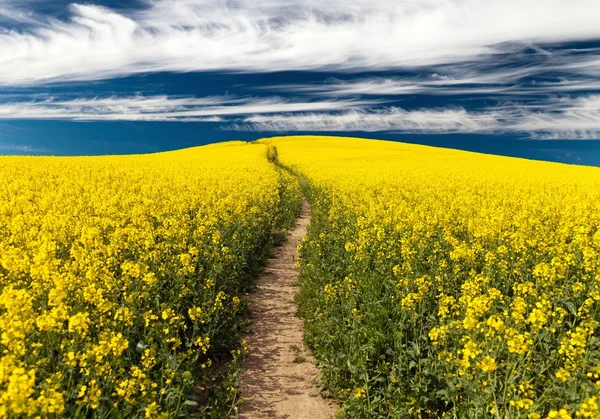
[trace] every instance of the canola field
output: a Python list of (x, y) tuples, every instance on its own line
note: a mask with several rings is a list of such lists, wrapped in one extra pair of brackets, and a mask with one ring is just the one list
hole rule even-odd
[(268, 253), (297, 215), (303, 192), (313, 208), (310, 229), (300, 247), (301, 282), (297, 302), (306, 327), (306, 339), (319, 363), (325, 389), (341, 402), (340, 418), (599, 418), (600, 406), (600, 169), (514, 159), (383, 141), (327, 137), (283, 137), (251, 143), (234, 142), (150, 155), (93, 157), (0, 157), (0, 417), (227, 417), (240, 400), (237, 385), (246, 346), (241, 337), (246, 314), (243, 294), (251, 289)]
[(307, 327), (306, 338), (320, 364), (325, 385), (343, 403), (340, 417), (455, 418), (600, 418), (600, 169), (514, 159), (390, 142), (340, 138), (298, 137), (262, 140), (277, 151), (279, 162), (301, 177), (312, 206), (312, 219), (308, 235), (301, 245), (302, 282), (298, 302)]
[(0, 157), (0, 417), (149, 417), (224, 416), (236, 402), (236, 381), (239, 370), (236, 361), (246, 348), (239, 336), (244, 304), (238, 296), (249, 288), (277, 233), (295, 218), (301, 193), (295, 178), (275, 168), (266, 158), (266, 147), (258, 144), (229, 143), (172, 152), (134, 156), (58, 158), (54, 157)]

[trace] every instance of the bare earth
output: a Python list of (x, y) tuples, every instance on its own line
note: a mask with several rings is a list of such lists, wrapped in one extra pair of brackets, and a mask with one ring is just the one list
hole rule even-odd
[(297, 221), (295, 228), (290, 231), (285, 244), (276, 249), (274, 258), (269, 260), (265, 271), (258, 280), (258, 289), (252, 296), (251, 309), (253, 325), (252, 333), (245, 338), (250, 345), (249, 354), (241, 380), (241, 394), (244, 401), (240, 410), (240, 418), (295, 418), (325, 419), (333, 417), (337, 407), (334, 403), (321, 397), (314, 381), (318, 378), (318, 371), (309, 352), (303, 343), (303, 321), (295, 316), (296, 308), (294, 303), (295, 285), (298, 279), (298, 272), (293, 263), (298, 254), (296, 248), (305, 234), (310, 215), (310, 207), (304, 202), (301, 215)]

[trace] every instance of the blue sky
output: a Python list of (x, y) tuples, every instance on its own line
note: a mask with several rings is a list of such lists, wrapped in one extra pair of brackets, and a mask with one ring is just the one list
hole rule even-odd
[(386, 1), (364, 0), (95, 0), (77, 3), (53, 0), (0, 0), (0, 154), (41, 154), (64, 155), (154, 152), (234, 139), (250, 140), (271, 135), (304, 134), (344, 135), (396, 140), (513, 156), (600, 166), (600, 2), (596, 0), (411, 0)]

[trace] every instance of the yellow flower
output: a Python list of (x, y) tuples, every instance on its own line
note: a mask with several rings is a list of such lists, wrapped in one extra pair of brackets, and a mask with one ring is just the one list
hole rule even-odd
[(188, 314), (191, 320), (193, 321), (199, 318), (202, 314), (202, 309), (199, 307), (193, 307), (188, 310)]
[(478, 366), (482, 371), (487, 373), (495, 371), (497, 368), (496, 360), (489, 356), (487, 356), (477, 363)]
[(566, 409), (562, 408), (559, 410), (551, 410), (548, 415), (547, 418), (555, 419), (572, 419), (571, 415), (570, 415)]
[(600, 409), (598, 403), (597, 397), (593, 396), (584, 400), (581, 404), (580, 407), (576, 413), (576, 416), (580, 417), (595, 418), (600, 417)]
[(68, 323), (68, 331), (71, 333), (85, 334), (88, 330), (90, 321), (88, 313), (80, 312), (70, 317)]
[(560, 380), (563, 382), (564, 382), (572, 375), (566, 369), (562, 368), (555, 372), (555, 376)]
[(366, 398), (366, 392), (365, 390), (361, 388), (356, 388), (354, 392), (354, 396), (357, 400), (358, 399)]

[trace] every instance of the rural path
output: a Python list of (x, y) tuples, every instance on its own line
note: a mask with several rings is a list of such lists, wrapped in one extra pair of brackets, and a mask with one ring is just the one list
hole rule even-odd
[(244, 401), (240, 408), (240, 418), (263, 418), (325, 419), (333, 417), (336, 410), (334, 403), (321, 397), (315, 383), (318, 376), (318, 371), (308, 350), (303, 344), (303, 321), (296, 316), (296, 307), (294, 302), (295, 288), (299, 274), (293, 263), (298, 255), (296, 249), (306, 231), (310, 216), (310, 208), (304, 201), (301, 214), (294, 227), (288, 234), (285, 244), (275, 250), (275, 256), (268, 261), (265, 271), (258, 279), (258, 289), (252, 294), (250, 306), (252, 322), (252, 332), (246, 339), (250, 345), (249, 354), (241, 380), (241, 395)]

